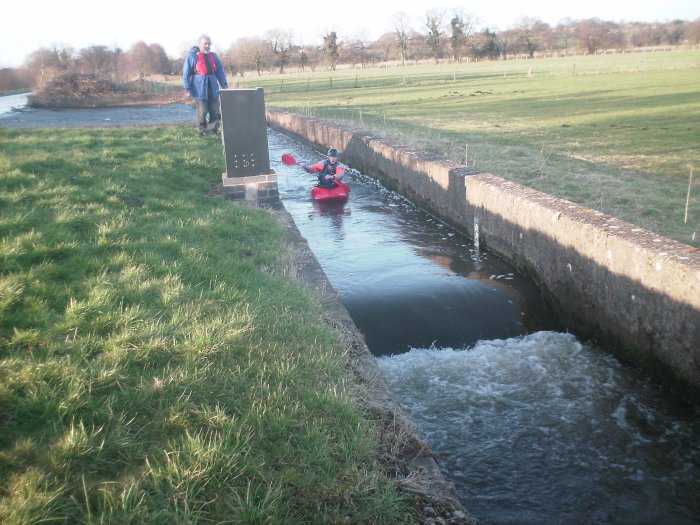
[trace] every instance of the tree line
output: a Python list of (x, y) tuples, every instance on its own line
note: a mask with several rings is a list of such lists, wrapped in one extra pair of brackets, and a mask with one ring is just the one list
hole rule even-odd
[[(334, 70), (340, 65), (356, 67), (370, 67), (387, 62), (404, 65), (409, 61), (434, 61), (505, 60), (516, 57), (557, 56), (573, 54), (592, 54), (609, 50), (622, 51), (661, 46), (698, 45), (700, 41), (700, 19), (693, 21), (676, 20), (662, 23), (617, 23), (597, 19), (565, 20), (553, 27), (536, 18), (522, 18), (514, 27), (501, 31), (493, 31), (486, 27), (479, 28), (477, 17), (461, 12), (432, 9), (424, 13), (419, 28), (411, 25), (406, 14), (397, 14), (392, 21), (392, 29), (373, 42), (362, 36), (343, 38), (333, 31), (327, 32), (319, 45), (305, 45), (295, 40), (293, 32), (279, 29), (270, 30), (261, 37), (239, 39), (227, 49), (218, 53), (230, 75), (262, 74), (272, 72), (298, 71), (323, 69)], [(40, 48), (30, 54), (22, 67), (0, 69), (0, 92), (24, 88), (40, 88), (55, 77), (68, 73), (79, 73), (118, 82), (157, 75), (180, 75), (183, 57), (168, 57), (161, 44), (140, 41), (127, 50), (99, 45), (79, 49), (57, 46)]]

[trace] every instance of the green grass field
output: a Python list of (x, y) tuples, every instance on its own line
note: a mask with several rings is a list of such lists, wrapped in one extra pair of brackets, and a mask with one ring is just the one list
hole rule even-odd
[(610, 214), (688, 244), (700, 247), (700, 177), (696, 173), (700, 164), (700, 50), (569, 57), (477, 63), (447, 64), (289, 74), (235, 79), (241, 87), (264, 86), (267, 105), (348, 124), (473, 167)]
[(393, 464), (377, 458), (385, 452), (350, 371), (342, 336), (323, 322), (318, 298), (295, 281), (297, 262), (273, 214), (211, 194), (225, 167), (219, 139), (199, 140), (190, 126), (161, 128), (0, 130), (0, 482), (0, 521), (5, 525), (49, 523), (153, 525), (231, 523), (261, 524), (320, 523), (413, 523), (413, 505), (399, 492)]

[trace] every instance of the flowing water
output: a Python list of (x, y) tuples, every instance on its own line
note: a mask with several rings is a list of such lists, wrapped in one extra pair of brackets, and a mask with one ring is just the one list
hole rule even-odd
[[(478, 249), (469, 240), (365, 176), (346, 177), (353, 191), (346, 206), (313, 206), (308, 194), (315, 177), (279, 162), (282, 152), (292, 152), (300, 161), (317, 161), (321, 155), (276, 132), (269, 132), (271, 163), (277, 172), (281, 198), (366, 339), (395, 394), (436, 456), (444, 472), (454, 481), (459, 496), (477, 523), (559, 524), (566, 523), (677, 524), (700, 523), (700, 412), (670, 395), (640, 373), (620, 363), (605, 350), (579, 342), (571, 334), (561, 333), (548, 313), (536, 288), (501, 260)], [(0, 113), (0, 127), (38, 127), (81, 125), (127, 125), (136, 122), (194, 122), (191, 107), (175, 105), (171, 108), (120, 108), (104, 110), (33, 111)]]
[(398, 398), (436, 454), (445, 473), (457, 484), (461, 500), (480, 523), (697, 523), (700, 518), (700, 422), (696, 411), (667, 396), (656, 385), (596, 347), (581, 344), (571, 335), (554, 332), (538, 332), (521, 337), (480, 342), (470, 348), (413, 349), (408, 353), (379, 359), (379, 364)]
[(10, 95), (0, 96), (0, 116), (11, 112), (14, 110), (21, 110), (26, 106), (28, 94), (16, 94)]
[(84, 126), (97, 126), (101, 127), (169, 124), (178, 123), (191, 123), (194, 127), (195, 117), (195, 111), (192, 105), (184, 104), (167, 104), (155, 106), (135, 106), (64, 109), (31, 108), (27, 106), (27, 94), (0, 96), (0, 128), (42, 128)]
[(700, 523), (700, 412), (665, 391), (639, 371), (622, 364), (603, 349), (579, 342), (574, 336), (559, 331), (535, 287), (497, 257), (480, 251), (471, 241), (363, 175), (345, 176), (352, 190), (348, 204), (321, 207), (310, 202), (309, 190), (316, 179), (297, 167), (280, 164), (282, 152), (292, 152), (301, 163), (319, 160), (319, 153), (300, 145), (282, 134), (270, 132), (270, 154), (282, 200), (372, 350), (395, 395), (437, 457), (442, 470), (455, 483), (459, 497), (478, 523), (625, 523), (673, 524)]

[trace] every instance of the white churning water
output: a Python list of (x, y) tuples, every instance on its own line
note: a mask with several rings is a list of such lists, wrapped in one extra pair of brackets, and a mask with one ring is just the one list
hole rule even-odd
[(468, 349), (413, 349), (405, 354), (378, 357), (378, 363), (399, 400), (433, 450), (445, 472), (455, 481), (460, 497), (479, 523), (697, 523), (700, 518), (700, 418), (697, 410), (670, 398), (655, 384), (598, 348), (579, 343), (573, 335), (551, 332), (540, 332), (507, 340), (482, 341)]

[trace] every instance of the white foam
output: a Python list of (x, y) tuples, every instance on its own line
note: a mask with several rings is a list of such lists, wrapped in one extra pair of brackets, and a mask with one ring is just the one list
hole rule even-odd
[[(483, 341), (468, 349), (436, 348), (412, 349), (409, 353), (376, 359), (390, 385), (430, 446), (442, 459), (446, 471), (453, 476), (467, 503), (482, 499), (487, 507), (496, 490), (502, 503), (505, 496), (515, 508), (523, 501), (539, 498), (530, 491), (545, 476), (552, 487), (554, 500), (561, 500), (599, 489), (601, 479), (606, 487), (614, 486), (623, 499), (643, 492), (661, 500), (688, 489), (700, 479), (700, 419), (695, 409), (681, 416), (670, 408), (658, 387), (597, 348), (582, 344), (571, 334), (541, 332), (514, 339)], [(549, 499), (545, 506), (559, 504)]]

